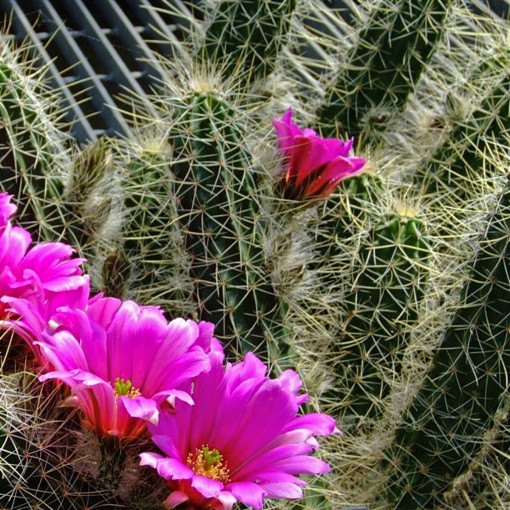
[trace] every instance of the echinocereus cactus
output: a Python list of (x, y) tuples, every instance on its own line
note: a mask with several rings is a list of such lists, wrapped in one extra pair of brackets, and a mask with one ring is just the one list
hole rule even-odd
[[(153, 96), (159, 118), (133, 135), (136, 140), (113, 145), (113, 154), (100, 143), (80, 158), (66, 187), (71, 205), (57, 201), (51, 165), (24, 175), (23, 163), (44, 162), (26, 139), (27, 123), (12, 120), (27, 110), (13, 94), (22, 91), (19, 80), (12, 91), (6, 79), (0, 97), (9, 103), (6, 132), (23, 131), (15, 140), (18, 173), (6, 183), (24, 199), (18, 221), (51, 226), (40, 233), (66, 236), (51, 218), (69, 218), (79, 251), (91, 258), (92, 282), (102, 268), (104, 291), (218, 324), (217, 335), (230, 342), (232, 360), (255, 347), (277, 370), (296, 363), (310, 394), (323, 397), (319, 402), (339, 412), (345, 435), (328, 439), (336, 446), (323, 453), (332, 468), (331, 476), (319, 479), (311, 498), (282, 504), (292, 508), (341, 508), (363, 503), (379, 510), (418, 503), (427, 508), (509, 508), (508, 468), (485, 464), (485, 452), (509, 444), (504, 405), (486, 419), (499, 402), (488, 382), (505, 380), (506, 369), (491, 341), (507, 341), (503, 332), (469, 355), (475, 366), (449, 374), (450, 357), (461, 360), (465, 343), (440, 343), (451, 322), (480, 336), (499, 331), (507, 319), (505, 293), (493, 293), (504, 260), (490, 276), (477, 272), (476, 283), (482, 282), (480, 316), (495, 318), (490, 325), (471, 322), (471, 301), (459, 302), (460, 281), (476, 250), (498, 182), (488, 160), (499, 159), (501, 168), (509, 168), (504, 155), (508, 142), (508, 90), (507, 39), (499, 54), (488, 41), (508, 29), (508, 21), (484, 15), (483, 24), (473, 11), (487, 8), (474, 1), (346, 0), (349, 11), (329, 9), (322, 1), (248, 2), (226, 1), (196, 3), (206, 20), (187, 19), (201, 34), (180, 50), (187, 67), (170, 61), (162, 92)], [(68, 497), (61, 504), (43, 494), (48, 485), (22, 482), (28, 499), (50, 507), (127, 507), (138, 510), (157, 507), (171, 490), (167, 504), (201, 509), (229, 507), (235, 500), (258, 508), (271, 497), (298, 495), (303, 482), (274, 462), (270, 478), (245, 478), (230, 485), (225, 478), (240, 449), (232, 435), (227, 446), (214, 444), (215, 432), (203, 418), (224, 405), (213, 395), (207, 405), (191, 383), (195, 407), (178, 400), (171, 413), (160, 408), (157, 441), (162, 450), (145, 458), (169, 480), (158, 483), (166, 494), (142, 505), (129, 498), (117, 499), (120, 469), (110, 470), (111, 496), (107, 503)], [(278, 150), (270, 120), (289, 107), (319, 133), (330, 137), (353, 136), (363, 145), (371, 171), (336, 184), (340, 179), (360, 171), (349, 165), (351, 141), (331, 141), (294, 125), (290, 111), (274, 122), (280, 139)], [(125, 457), (130, 472), (155, 474), (106, 434), (100, 454), (94, 461), (101, 474), (109, 470), (107, 458)], [(138, 393), (135, 382), (112, 373), (108, 391), (126, 399)], [(99, 438), (76, 420), (61, 426), (66, 434)], [(488, 473), (489, 486), (463, 486), (476, 469)], [(54, 343), (70, 326), (51, 321), (49, 335)], [(84, 248), (89, 232), (102, 244), (99, 256)], [(246, 430), (264, 419), (250, 410), (244, 414)], [(479, 383), (490, 389), (474, 400), (465, 392)], [(271, 449), (246, 461), (248, 466), (275, 453)], [(148, 132), (159, 133), (148, 146), (137, 138)], [(464, 105), (451, 116), (452, 95)], [(6, 298), (14, 313), (24, 301)], [(116, 235), (106, 238), (98, 234), (98, 224)], [(180, 437), (190, 438), (190, 447), (178, 449)], [(428, 458), (430, 437), (440, 447)], [(44, 385), (41, 389), (68, 390), (67, 385)], [(457, 434), (449, 419), (459, 410), (455, 424), (464, 434)], [(238, 415), (230, 412), (228, 425), (236, 428)], [(296, 466), (304, 455), (298, 454), (284, 465)], [(8, 452), (8, 468), (15, 462), (17, 452)], [(490, 146), (478, 144), (488, 137), (499, 140)], [(82, 486), (73, 482), (67, 487), (80, 493)], [(254, 487), (234, 484), (263, 480)], [(245, 453), (253, 444), (239, 439)], [(139, 128), (144, 113), (135, 108)], [(109, 214), (111, 204), (118, 204), (117, 214)], [(24, 321), (27, 333), (36, 321)], [(165, 463), (181, 469), (165, 472)], [(395, 464), (381, 466), (383, 456)], [(4, 165), (12, 161), (8, 147)], [(91, 489), (101, 488), (96, 476)], [(204, 372), (195, 381), (209, 380)], [(499, 443), (490, 442), (497, 432)]]
[(141, 454), (141, 464), (154, 467), (167, 482), (172, 492), (165, 502), (167, 508), (175, 508), (185, 502), (191, 507), (230, 510), (237, 501), (256, 509), (261, 509), (265, 498), (300, 498), (306, 482), (295, 476), (301, 474), (326, 473), (330, 467), (323, 461), (310, 455), (319, 446), (314, 436), (338, 433), (333, 418), (324, 414), (299, 415), (300, 406), (307, 401), (307, 395), (299, 393), (303, 383), (295, 372), (287, 370), (274, 380), (266, 376), (267, 367), (250, 352), (243, 361), (223, 367), (223, 355), (220, 351), (211, 353), (211, 371), (203, 373), (184, 386), (194, 400), (194, 406), (183, 401), (176, 402), (175, 413), (162, 412), (159, 423), (149, 427), (154, 442), (166, 455), (150, 452)]

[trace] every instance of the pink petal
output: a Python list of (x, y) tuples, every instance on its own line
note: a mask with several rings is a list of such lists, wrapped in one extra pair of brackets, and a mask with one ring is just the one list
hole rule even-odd
[(10, 203), (12, 196), (6, 192), (2, 192), (0, 195), (0, 227), (5, 225), (9, 220), (11, 216), (15, 213), (17, 209), (16, 205)]
[[(235, 469), (232, 474), (234, 480), (251, 479), (258, 479), (258, 474), (274, 468), (280, 462), (284, 462), (290, 459), (298, 457), (305, 457), (313, 451), (313, 446), (305, 443), (298, 444), (285, 444), (274, 448), (259, 455), (254, 456), (243, 464)], [(296, 472), (292, 474), (301, 474), (301, 472)]]
[[(191, 351), (174, 358), (169, 352), (167, 357), (160, 355), (154, 360), (151, 368), (146, 380), (141, 388), (145, 392), (154, 393), (167, 390), (181, 385), (201, 373), (210, 369), (210, 359), (203, 351)], [(167, 341), (164, 343), (171, 343)]]
[[(296, 416), (298, 410), (297, 406), (288, 396), (277, 381), (268, 380), (245, 406), (243, 422), (239, 425), (236, 435), (237, 449), (228, 456), (234, 466), (239, 465), (278, 436), (285, 425)], [(261, 408), (265, 412), (260, 412)]]
[(163, 458), (157, 462), (156, 468), (160, 476), (166, 479), (180, 480), (193, 479), (194, 473), (190, 468), (186, 466), (180, 461), (176, 459), (167, 458)]
[(292, 483), (261, 483), (261, 487), (266, 491), (268, 497), (274, 498), (295, 499), (299, 499), (303, 497), (303, 493), (300, 487)]
[(281, 460), (274, 463), (273, 468), (282, 470), (290, 474), (319, 474), (328, 473), (330, 469), (329, 465), (323, 461), (314, 457), (303, 455), (299, 455), (294, 457)]
[(190, 394), (184, 391), (173, 389), (159, 392), (153, 395), (152, 399), (159, 403), (165, 401), (173, 408), (175, 407), (177, 399), (178, 400), (185, 403), (190, 406), (194, 405), (194, 401)]
[(191, 486), (202, 494), (205, 498), (216, 498), (219, 494), (223, 488), (223, 484), (216, 480), (211, 479), (207, 477), (198, 475), (194, 475), (192, 478)]
[(4, 229), (0, 236), (0, 265), (5, 266), (9, 266), (15, 268), (23, 258), (31, 241), (31, 235), (25, 230), (18, 227), (12, 227), (9, 222), (4, 228)]
[(328, 415), (320, 413), (313, 413), (297, 417), (288, 424), (284, 429), (285, 431), (299, 429), (304, 429), (315, 435), (324, 435), (326, 436), (335, 433), (339, 433), (338, 429), (336, 429), (334, 418)]
[(141, 460), (140, 461), (139, 465), (142, 466), (150, 466), (156, 469), (159, 462), (159, 461), (165, 459), (163, 458), (166, 458), (159, 454), (151, 452), (144, 452), (139, 455)]
[(123, 406), (131, 418), (137, 418), (148, 421), (156, 425), (157, 425), (159, 417), (159, 411), (154, 400), (143, 397), (143, 396), (132, 398), (125, 396), (119, 396), (117, 400), (119, 407)]
[(261, 486), (251, 482), (240, 482), (236, 483), (231, 483), (227, 485), (228, 490), (230, 490), (236, 499), (241, 502), (258, 510), (262, 508), (263, 504), (263, 500), (267, 493)]
[(189, 499), (187, 495), (183, 492), (179, 491), (174, 491), (165, 499), (164, 503), (164, 507), (170, 509), (170, 510), (175, 508)]
[(235, 497), (229, 492), (225, 491), (221, 491), (217, 498), (223, 506), (223, 510), (230, 510), (237, 501)]

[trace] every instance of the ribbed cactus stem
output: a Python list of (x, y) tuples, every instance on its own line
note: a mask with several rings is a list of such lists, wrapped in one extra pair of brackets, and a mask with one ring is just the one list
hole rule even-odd
[(504, 403), (508, 385), (508, 352), (510, 345), (510, 318), (506, 304), (510, 293), (510, 183), (506, 187), (497, 204), (481, 240), (462, 299), (462, 303), (433, 358), (432, 368), (397, 433), (392, 449), (386, 452), (393, 473), (388, 482), (389, 495), (396, 508), (404, 510), (434, 508), (440, 503), (442, 493), (448, 490), (452, 480), (463, 472), (484, 443), (485, 432), (494, 426), (496, 414)]
[(486, 138), (494, 137), (501, 140), (502, 145), (507, 143), (507, 137), (510, 130), (510, 59), (505, 54), (502, 59), (498, 56), (497, 62), (491, 61), (493, 65), (501, 68), (500, 79), (487, 94), (468, 119), (458, 123), (451, 134), (446, 144), (437, 151), (432, 162), (423, 167), (417, 177), (423, 184), (424, 191), (431, 194), (439, 192), (445, 194), (454, 192), (456, 202), (460, 202), (474, 192), (470, 183), (476, 182), (483, 159), (481, 149)]
[(358, 44), (354, 47), (331, 88), (326, 91), (325, 100), (318, 112), (318, 121), (323, 135), (333, 137), (342, 132), (357, 138), (364, 132), (370, 136), (384, 130), (391, 118), (403, 108), (409, 95), (413, 92), (421, 74), (431, 57), (442, 34), (442, 25), (448, 11), (448, 0), (420, 0), (411, 2), (407, 0), (389, 1), (384, 0), (377, 3), (366, 25), (360, 32)]
[[(55, 238), (55, 234), (50, 224), (50, 216), (59, 216), (60, 211), (54, 207), (61, 199), (63, 187), (59, 170), (59, 162), (66, 154), (67, 150), (64, 143), (64, 136), (58, 133), (53, 125), (58, 121), (49, 114), (49, 105), (43, 102), (43, 88), (36, 78), (29, 79), (23, 73), (20, 63), (16, 63), (14, 54), (10, 56), (11, 62), (7, 60), (0, 62), (0, 116), (2, 123), (0, 131), (0, 148), (2, 164), (0, 178), (3, 188), (15, 196), (19, 207), (18, 214), (22, 218), (25, 225), (32, 227), (32, 233), (39, 232), (41, 239), (50, 240)], [(60, 217), (52, 219), (58, 219), (61, 226), (64, 222)]]
[(173, 168), (176, 178), (176, 192), (178, 203), (178, 215), (181, 220), (186, 247), (192, 258), (191, 272), (194, 280), (200, 318), (216, 323), (215, 333), (225, 340), (238, 353), (254, 350), (277, 365), (284, 362), (282, 358), (288, 348), (286, 341), (285, 305), (275, 293), (266, 264), (261, 239), (264, 227), (261, 210), (256, 194), (257, 176), (252, 167), (252, 157), (245, 143), (246, 134), (240, 120), (240, 115), (228, 101), (214, 92), (193, 92), (186, 98), (184, 111), (177, 113), (179, 136), (174, 143), (177, 151)]
[(343, 413), (359, 419), (361, 423), (375, 419), (380, 416), (384, 401), (391, 389), (389, 381), (392, 373), (399, 373), (403, 354), (409, 342), (410, 332), (418, 315), (418, 305), (423, 295), (430, 255), (426, 226), (418, 217), (393, 214), (377, 222), (371, 229), (367, 239), (362, 240), (352, 292), (344, 298), (349, 315), (338, 344), (344, 354), (340, 358), (337, 369), (343, 385), (350, 384), (348, 392), (339, 396), (345, 409)]
[(274, 70), (279, 53), (287, 41), (287, 32), (289, 31), (292, 12), (296, 9), (297, 0), (267, 0), (262, 2), (258, 0), (245, 0), (241, 1), (221, 0), (216, 8), (213, 19), (207, 30), (204, 46), (202, 50), (208, 60), (217, 64), (226, 78), (234, 73), (239, 74), (245, 84), (250, 85), (256, 80), (265, 78)]
[(320, 220), (315, 240), (320, 250), (321, 256), (317, 266), (326, 266), (332, 262), (341, 250), (342, 242), (352, 236), (363, 222), (370, 205), (378, 201), (383, 190), (383, 181), (381, 177), (375, 174), (367, 172), (360, 175), (351, 177), (341, 182), (338, 189), (319, 209)]
[(130, 261), (125, 252), (121, 247), (117, 247), (108, 254), (105, 259), (102, 266), (101, 282), (101, 289), (105, 296), (116, 297), (122, 299), (128, 297), (126, 296), (132, 274), (132, 266)]
[[(169, 167), (170, 148), (167, 142), (156, 136), (142, 143), (127, 143), (122, 181), (123, 203), (123, 221), (121, 233), (122, 244), (110, 253), (103, 266), (103, 286), (109, 292), (121, 292), (126, 296), (149, 304), (156, 300), (172, 317), (185, 314), (187, 300), (191, 291), (191, 282), (184, 276), (188, 268), (182, 267), (183, 241), (176, 222), (177, 212), (172, 193), (172, 174)], [(115, 273), (109, 273), (109, 266)]]
[(108, 220), (114, 201), (114, 193), (110, 187), (113, 183), (114, 163), (114, 144), (106, 138), (102, 138), (87, 146), (80, 151), (72, 164), (68, 184), (64, 196), (64, 205), (67, 210), (66, 235), (67, 240), (75, 246), (84, 248), (88, 241), (94, 241), (94, 235), (98, 233)]

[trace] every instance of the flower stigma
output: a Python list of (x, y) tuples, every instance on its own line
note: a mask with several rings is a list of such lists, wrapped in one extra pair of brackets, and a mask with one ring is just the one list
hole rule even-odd
[(194, 453), (189, 453), (186, 463), (197, 475), (201, 475), (224, 483), (228, 482), (230, 478), (230, 473), (227, 464), (223, 459), (223, 455), (216, 449), (210, 450), (208, 446), (204, 445), (201, 449), (197, 448)]
[(133, 399), (134, 398), (141, 396), (141, 392), (137, 389), (132, 386), (132, 382), (129, 380), (125, 380), (117, 377), (114, 386), (115, 393), (115, 397), (126, 396)]

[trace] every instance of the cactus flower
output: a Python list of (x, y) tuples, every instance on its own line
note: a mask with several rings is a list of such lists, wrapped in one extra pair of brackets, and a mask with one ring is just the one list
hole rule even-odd
[(311, 198), (327, 198), (334, 190), (340, 181), (358, 173), (367, 161), (362, 158), (349, 156), (353, 143), (353, 138), (345, 142), (340, 139), (330, 138), (322, 138), (309, 128), (301, 129), (292, 122), (292, 109), (289, 108), (281, 119), (273, 119), (273, 124), (276, 130), (279, 148), (283, 156), (284, 174), (279, 184), (284, 198), (299, 200)]
[(10, 203), (11, 197), (8, 193), (0, 193), (0, 328), (5, 329), (13, 329), (28, 342), (29, 347), (33, 348), (31, 341), (35, 337), (16, 320), (18, 316), (15, 309), (10, 307), (10, 301), (15, 298), (30, 302), (38, 311), (40, 329), (44, 327), (58, 307), (64, 304), (76, 307), (83, 306), (87, 302), (89, 290), (88, 277), (83, 275), (79, 266), (85, 259), (71, 258), (75, 250), (61, 242), (35, 244), (29, 249), (32, 240), (29, 232), (22, 228), (12, 225), (10, 218), (16, 211), (17, 207)]
[(315, 474), (329, 472), (329, 466), (321, 460), (309, 455), (319, 447), (314, 435), (327, 435), (337, 432), (333, 418), (324, 414), (298, 415), (299, 408), (307, 399), (307, 395), (297, 395), (302, 384), (298, 375), (289, 369), (273, 380), (266, 376), (266, 367), (254, 354), (248, 353), (242, 362), (224, 367), (222, 352), (210, 353), (212, 370), (199, 374), (189, 387), (195, 405), (182, 401), (176, 403), (175, 412), (162, 412), (158, 425), (148, 424), (153, 441), (167, 455), (151, 452), (141, 453), (141, 465), (148, 465), (156, 469), (172, 490), (164, 504), (171, 509), (187, 501), (189, 508), (227, 510), (237, 501), (256, 509), (261, 509), (265, 498), (300, 498), (306, 482), (295, 475), (302, 474)]
[[(211, 349), (222, 350), (217, 340), (212, 337), (212, 325), (204, 322), (198, 324), (192, 320), (176, 319), (168, 322), (158, 307), (140, 306), (133, 302), (97, 296), (91, 299), (86, 310), (74, 310), (63, 306), (53, 318), (52, 326), (41, 333), (37, 344), (48, 363), (55, 369), (40, 376), (40, 380), (57, 379), (69, 386), (73, 393), (66, 403), (81, 407), (85, 413), (84, 425), (96, 431), (98, 435), (131, 438), (141, 435), (146, 430), (146, 421), (157, 423), (160, 406), (173, 406), (176, 398), (192, 403), (188, 393), (175, 389), (211, 366), (207, 352)], [(30, 316), (30, 308), (26, 306), (23, 320), (34, 320)]]

